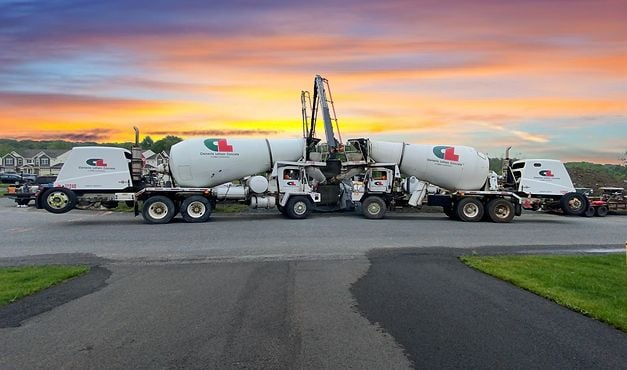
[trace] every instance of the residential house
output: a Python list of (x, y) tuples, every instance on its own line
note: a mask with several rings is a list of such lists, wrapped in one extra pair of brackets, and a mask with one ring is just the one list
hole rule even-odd
[(24, 149), (17, 151), (11, 151), (0, 158), (0, 172), (10, 172), (39, 175), (57, 175), (70, 150), (56, 149)]

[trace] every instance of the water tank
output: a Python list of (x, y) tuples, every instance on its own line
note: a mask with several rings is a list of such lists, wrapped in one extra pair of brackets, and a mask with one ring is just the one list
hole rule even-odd
[(216, 138), (194, 138), (177, 143), (171, 147), (169, 164), (172, 175), (178, 186), (185, 187), (212, 187), (227, 182), (270, 170), (276, 161), (296, 161), (302, 158), (305, 144), (303, 139), (238, 139)]
[(422, 180), (452, 191), (459, 190), (480, 190), (486, 181), (489, 171), (489, 162), (487, 156), (471, 147), (447, 145), (427, 145), (374, 141), (370, 140), (369, 145), (369, 151), (371, 158), (380, 163), (397, 163), (402, 173), (408, 176), (414, 176)]

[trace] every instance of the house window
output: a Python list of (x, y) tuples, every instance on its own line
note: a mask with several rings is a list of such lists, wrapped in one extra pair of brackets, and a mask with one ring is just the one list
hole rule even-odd
[(31, 159), (27, 159), (26, 162), (28, 164), (33, 164), (33, 160)]
[(49, 166), (49, 159), (47, 158), (40, 158), (40, 165), (43, 166)]
[(5, 165), (9, 166), (13, 166), (14, 164), (14, 158), (12, 157), (9, 157), (5, 158)]
[(18, 158), (17, 161), (17, 165), (19, 166), (23, 165), (23, 160), (22, 158)]

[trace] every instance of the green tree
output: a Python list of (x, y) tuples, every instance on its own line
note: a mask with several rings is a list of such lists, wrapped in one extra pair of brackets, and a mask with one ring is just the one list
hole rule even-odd
[(3, 156), (13, 150), (13, 148), (10, 144), (6, 143), (0, 143), (0, 156)]
[(147, 150), (152, 149), (152, 148), (155, 143), (153, 139), (149, 136), (147, 136), (141, 141), (140, 145), (142, 149)]
[(153, 146), (152, 147), (152, 151), (156, 153), (158, 153), (162, 151), (165, 151), (169, 153), (171, 146), (183, 140), (182, 138), (175, 136), (166, 136), (166, 137), (155, 142)]

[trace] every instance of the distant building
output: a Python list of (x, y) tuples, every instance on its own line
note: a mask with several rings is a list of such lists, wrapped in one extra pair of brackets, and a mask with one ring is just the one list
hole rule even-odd
[(0, 172), (10, 172), (39, 175), (57, 175), (70, 150), (58, 149), (25, 149), (18, 151), (11, 151), (0, 158)]

